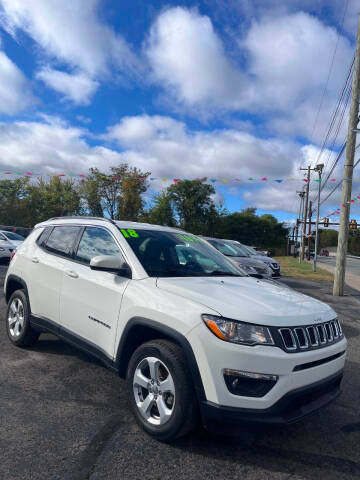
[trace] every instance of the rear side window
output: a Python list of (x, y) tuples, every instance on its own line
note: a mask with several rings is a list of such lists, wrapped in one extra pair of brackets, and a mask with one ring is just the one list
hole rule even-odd
[(75, 258), (76, 260), (88, 265), (93, 257), (101, 255), (113, 255), (122, 256), (121, 252), (114, 239), (110, 233), (103, 228), (93, 227), (87, 227), (84, 232), (79, 245)]
[(42, 231), (39, 235), (36, 241), (37, 244), (39, 245), (43, 245), (45, 242), (52, 228), (53, 227), (46, 227), (46, 228), (42, 230)]
[(80, 227), (72, 226), (58, 226), (53, 228), (45, 244), (45, 248), (49, 251), (60, 255), (65, 256), (71, 257), (73, 252), (74, 246), (80, 231)]

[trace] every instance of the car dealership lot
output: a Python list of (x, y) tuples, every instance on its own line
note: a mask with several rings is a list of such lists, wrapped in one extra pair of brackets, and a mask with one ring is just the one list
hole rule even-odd
[[(344, 392), (338, 401), (317, 415), (298, 424), (283, 428), (274, 428), (261, 432), (243, 431), (240, 438), (226, 439), (209, 435), (199, 428), (194, 434), (171, 445), (162, 444), (150, 438), (138, 429), (128, 407), (124, 381), (89, 357), (49, 335), (44, 335), (32, 350), (22, 350), (12, 347), (5, 335), (4, 312), (5, 306), (1, 284), (7, 267), (0, 266), (0, 315), (2, 319), (0, 329), (0, 479), (108, 479), (127, 478), (160, 479), (225, 478), (273, 479), (330, 478), (345, 479), (358, 477), (360, 473), (360, 419), (359, 415), (360, 395), (360, 324), (358, 318), (360, 297), (347, 297), (331, 304), (338, 313), (349, 342), (348, 357), (343, 385)], [(330, 302), (333, 298), (327, 295), (327, 286), (321, 289), (312, 281), (301, 284), (309, 292)]]

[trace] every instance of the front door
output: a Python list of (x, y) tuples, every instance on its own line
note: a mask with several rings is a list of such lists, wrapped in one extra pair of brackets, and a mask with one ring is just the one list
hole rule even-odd
[(61, 327), (77, 335), (100, 348), (108, 357), (112, 358), (114, 354), (114, 344), (120, 307), (123, 294), (130, 280), (112, 273), (90, 270), (90, 260), (94, 257), (100, 255), (118, 255), (122, 257), (120, 249), (112, 234), (104, 227), (87, 226), (84, 231), (70, 269), (65, 267), (60, 302), (60, 317)]

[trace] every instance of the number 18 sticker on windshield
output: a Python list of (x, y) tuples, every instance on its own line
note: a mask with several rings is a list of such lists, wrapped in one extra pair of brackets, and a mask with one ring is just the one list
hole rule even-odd
[(130, 238), (130, 237), (134, 238), (138, 238), (139, 236), (137, 232), (133, 229), (121, 229), (121, 231), (124, 237), (126, 238)]

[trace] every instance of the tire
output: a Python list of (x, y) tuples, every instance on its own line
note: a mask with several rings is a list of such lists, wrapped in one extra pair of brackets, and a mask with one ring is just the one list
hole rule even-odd
[(35, 344), (39, 337), (40, 333), (33, 330), (30, 324), (30, 309), (28, 300), (24, 290), (16, 290), (11, 296), (8, 305), (6, 315), (6, 327), (9, 340), (15, 345), (19, 347), (27, 347)]
[(166, 340), (153, 340), (138, 347), (131, 357), (127, 371), (127, 383), (131, 407), (137, 422), (148, 434), (161, 441), (168, 442), (187, 434), (195, 427), (198, 417), (198, 408), (196, 396), (191, 377), (183, 351), (178, 345)]

